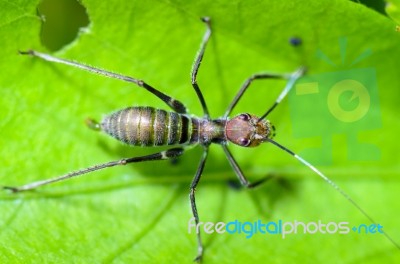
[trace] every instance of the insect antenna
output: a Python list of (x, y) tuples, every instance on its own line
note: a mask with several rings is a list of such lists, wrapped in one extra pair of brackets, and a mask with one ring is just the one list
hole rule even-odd
[[(374, 224), (376, 224), (376, 221), (351, 198), (350, 196), (335, 183), (329, 178), (319, 170), (307, 161), (295, 153), (284, 146), (280, 144), (274, 140), (267, 138), (266, 140), (281, 149), (287, 153), (291, 155), (303, 164), (320, 176), (320, 177), (334, 188), (347, 200), (361, 212), (368, 220)], [(382, 234), (396, 247), (400, 250), (400, 246), (385, 232), (382, 229)]]

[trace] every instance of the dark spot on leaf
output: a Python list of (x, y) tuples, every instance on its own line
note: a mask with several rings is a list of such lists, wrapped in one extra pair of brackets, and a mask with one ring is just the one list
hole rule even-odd
[(297, 37), (291, 37), (289, 40), (290, 44), (294, 46), (300, 46), (302, 43), (302, 39)]
[(175, 157), (169, 160), (171, 165), (175, 166), (179, 165), (180, 161), (178, 157)]
[(234, 190), (241, 190), (243, 188), (243, 184), (242, 186), (241, 183), (236, 179), (229, 179), (227, 182), (228, 187), (232, 188)]

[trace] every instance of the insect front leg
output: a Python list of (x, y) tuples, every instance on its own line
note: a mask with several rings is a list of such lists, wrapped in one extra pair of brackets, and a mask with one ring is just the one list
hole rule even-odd
[(268, 116), (281, 101), (286, 97), (289, 92), (294, 86), (298, 79), (302, 77), (306, 72), (307, 71), (306, 67), (301, 67), (287, 77), (288, 81), (286, 85), (279, 95), (274, 104), (259, 118), (259, 122), (260, 121)]
[(130, 163), (134, 163), (147, 161), (166, 160), (175, 158), (183, 154), (184, 150), (183, 148), (173, 148), (171, 149), (152, 154), (138, 157), (127, 158), (96, 165), (80, 170), (68, 173), (64, 175), (56, 177), (51, 179), (39, 181), (20, 186), (21, 187), (4, 186), (1, 188), (10, 190), (15, 193), (24, 191), (33, 190), (39, 187), (71, 178), (82, 175), (87, 174), (91, 172), (115, 166), (126, 165)]
[(290, 74), (282, 74), (264, 73), (254, 74), (251, 76), (244, 82), (239, 91), (228, 107), (224, 115), (224, 118), (227, 118), (241, 98), (242, 96), (252, 83), (253, 81), (263, 79), (285, 79), (290, 80), (275, 103), (269, 110), (262, 118), (269, 114), (280, 102), (283, 99), (293, 86), (296, 80), (304, 74), (306, 68), (302, 67), (295, 72)]
[(251, 183), (247, 180), (239, 166), (229, 150), (226, 145), (222, 145), (222, 147), (231, 166), (235, 172), (242, 185), (247, 188), (253, 188), (257, 186), (258, 186), (271, 178), (271, 176), (267, 176), (255, 182)]

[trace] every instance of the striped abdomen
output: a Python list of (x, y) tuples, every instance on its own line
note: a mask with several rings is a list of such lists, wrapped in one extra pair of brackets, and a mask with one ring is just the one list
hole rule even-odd
[(185, 115), (153, 108), (151, 107), (130, 107), (111, 114), (103, 118), (101, 125), (101, 129), (113, 137), (121, 141), (131, 145), (142, 146), (149, 146), (172, 145), (194, 143), (198, 142), (199, 120)]

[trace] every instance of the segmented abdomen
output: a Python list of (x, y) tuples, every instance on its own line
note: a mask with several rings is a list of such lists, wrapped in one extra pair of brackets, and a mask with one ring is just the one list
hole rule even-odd
[(115, 112), (103, 118), (101, 125), (102, 130), (115, 138), (130, 145), (143, 146), (178, 145), (178, 144), (193, 143), (198, 141), (197, 133), (192, 132), (197, 129), (199, 123), (197, 119), (191, 118), (189, 116), (150, 107), (131, 107)]

